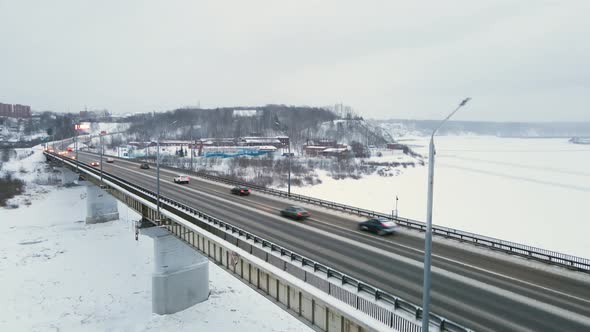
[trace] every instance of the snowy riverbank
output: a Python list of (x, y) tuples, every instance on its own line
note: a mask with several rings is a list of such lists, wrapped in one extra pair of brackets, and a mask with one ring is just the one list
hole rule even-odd
[(46, 190), (31, 197), (30, 206), (24, 205), (14, 209), (0, 209), (0, 295), (0, 331), (251, 331), (299, 331), (310, 330), (305, 325), (215, 265), (210, 263), (210, 284), (211, 294), (209, 300), (173, 315), (159, 316), (151, 313), (152, 240), (142, 236), (135, 242), (133, 223), (140, 216), (119, 202), (120, 220), (103, 224), (85, 225), (86, 201), (86, 189), (82, 186), (69, 187), (38, 186)]

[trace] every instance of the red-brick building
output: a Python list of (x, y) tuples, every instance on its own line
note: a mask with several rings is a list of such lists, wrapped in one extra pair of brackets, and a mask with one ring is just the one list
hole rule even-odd
[(8, 117), (12, 117), (13, 109), (12, 111), (12, 106), (13, 105), (9, 104), (0, 103), (0, 116)]
[(16, 105), (0, 103), (0, 116), (16, 118), (30, 118), (32, 115), (30, 106), (27, 105), (15, 104)]
[(26, 105), (16, 104), (14, 105), (13, 106), (13, 117), (18, 118), (30, 118), (31, 116), (31, 110), (30, 106)]

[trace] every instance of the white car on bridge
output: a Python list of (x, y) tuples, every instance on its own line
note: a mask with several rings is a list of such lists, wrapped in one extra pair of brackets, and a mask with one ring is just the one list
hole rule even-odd
[(173, 180), (175, 182), (173, 183), (184, 184), (188, 184), (190, 180), (189, 176), (180, 174), (176, 175)]

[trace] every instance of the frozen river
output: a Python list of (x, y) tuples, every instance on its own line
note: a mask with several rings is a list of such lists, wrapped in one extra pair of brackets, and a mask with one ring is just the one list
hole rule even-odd
[[(541, 139), (502, 138), (485, 136), (443, 136), (435, 138), (437, 153), (435, 168), (433, 223), (462, 230), (513, 241), (584, 257), (590, 257), (590, 241), (586, 238), (590, 231), (590, 218), (584, 208), (590, 201), (590, 145), (580, 145), (569, 143), (567, 139)], [(374, 175), (358, 180), (336, 180), (323, 176), (323, 183), (312, 187), (295, 188), (294, 192), (390, 213), (395, 203), (395, 195), (399, 197), (399, 216), (422, 220), (426, 220), (427, 165), (414, 168), (403, 169), (400, 175), (392, 177)], [(404, 142), (426, 157), (428, 150), (428, 137), (407, 138)]]

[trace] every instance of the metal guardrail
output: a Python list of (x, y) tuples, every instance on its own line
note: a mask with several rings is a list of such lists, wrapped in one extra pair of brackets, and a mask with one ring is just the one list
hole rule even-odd
[[(590, 273), (590, 259), (575, 256), (544, 249), (536, 247), (459, 230), (442, 226), (433, 225), (432, 229), (433, 234), (465, 242), (503, 252), (509, 254), (516, 255), (549, 264), (563, 267), (587, 273)], [(391, 215), (335, 202), (297, 194), (293, 194), (289, 195), (287, 192), (219, 176), (212, 175), (202, 172), (189, 171), (189, 172), (202, 178), (217, 182), (233, 185), (245, 185), (258, 191), (276, 196), (295, 200), (350, 213), (368, 217), (379, 217), (384, 218), (398, 222), (401, 226), (425, 232), (426, 226), (424, 222), (412, 219), (400, 217), (392, 217)], [(161, 167), (178, 172), (178, 168), (160, 165)], [(183, 169), (183, 172), (188, 171)]]
[[(160, 195), (161, 208), (177, 214), (182, 213), (182, 217), (192, 222), (197, 221), (187, 213), (195, 215), (220, 228), (231, 234), (237, 234), (247, 240), (251, 240), (256, 244), (260, 244), (263, 249), (267, 248), (272, 252), (279, 253), (281, 257), (287, 257), (291, 263), (299, 262), (303, 268), (308, 267), (312, 268), (314, 272), (320, 271), (325, 273), (328, 278), (334, 278), (341, 282), (341, 286), (350, 285), (356, 288), (359, 293), (364, 293), (372, 297), (376, 301), (383, 301), (393, 306), (394, 310), (401, 310), (411, 315), (418, 320), (422, 318), (422, 308), (408, 301), (377, 288), (313, 260), (303, 256), (265, 239), (175, 200)], [(136, 195), (156, 204), (156, 194), (152, 191), (137, 185), (117, 176), (103, 172), (103, 178), (110, 180)], [(390, 326), (395, 328), (394, 313), (390, 311), (391, 316), (375, 317), (374, 308), (362, 304), (363, 297), (354, 296), (354, 305), (348, 301), (344, 301), (328, 287), (327, 293)], [(459, 324), (431, 312), (429, 316), (432, 324), (439, 327), (440, 331), (461, 332), (470, 332), (471, 330)], [(99, 175), (101, 171), (81, 162), (50, 153), (43, 152), (47, 155), (61, 161), (67, 161), (73, 164), (77, 164), (81, 170)], [(307, 280), (307, 273), (304, 269), (304, 278), (298, 277), (318, 289), (317, 286)], [(194, 224), (210, 232), (211, 230), (196, 223)], [(341, 291), (350, 293), (340, 286)], [(389, 311), (380, 306), (379, 309)], [(327, 290), (320, 288), (325, 292)]]
[[(477, 246), (481, 246), (511, 254), (543, 262), (549, 264), (556, 265), (583, 272), (590, 273), (590, 259), (574, 256), (540, 248), (459, 230), (442, 226), (433, 225), (433, 234), (438, 235), (457, 240), (471, 243)], [(244, 185), (261, 192), (273, 195), (346, 212), (368, 217), (379, 217), (384, 218), (398, 222), (401, 226), (425, 232), (426, 226), (424, 222), (407, 218), (397, 217), (393, 217), (387, 214), (330, 201), (302, 195), (292, 194), (279, 190), (256, 185), (250, 183), (208, 174), (203, 172), (190, 172), (200, 177), (217, 182), (234, 185)], [(173, 170), (179, 170), (175, 168), (166, 166), (165, 168)]]

